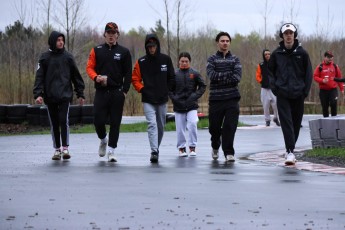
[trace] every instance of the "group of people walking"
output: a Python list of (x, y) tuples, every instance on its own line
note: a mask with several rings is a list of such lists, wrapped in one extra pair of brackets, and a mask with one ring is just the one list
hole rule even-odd
[[(120, 32), (116, 23), (110, 22), (105, 25), (104, 35), (105, 43), (98, 45), (91, 49), (86, 67), (87, 74), (94, 83), (95, 90), (94, 102), (94, 126), (100, 142), (98, 153), (101, 158), (107, 156), (109, 162), (116, 162), (115, 150), (117, 146), (125, 98), (132, 84), (135, 90), (140, 93), (147, 124), (147, 130), (150, 147), (150, 161), (156, 164), (159, 160), (159, 148), (163, 138), (166, 119), (168, 98), (172, 101), (175, 114), (178, 153), (180, 157), (196, 157), (197, 151), (198, 99), (205, 93), (206, 85), (200, 73), (191, 67), (192, 57), (188, 52), (180, 52), (178, 62), (178, 67), (175, 71), (171, 58), (161, 52), (160, 41), (156, 34), (148, 34), (145, 39), (145, 55), (137, 60), (132, 70), (132, 59), (129, 50), (118, 43)], [(263, 52), (263, 62), (257, 66), (256, 79), (261, 85), (261, 99), (264, 109), (266, 126), (270, 126), (271, 119), (269, 110), (271, 104), (274, 114), (273, 121), (282, 128), (286, 151), (286, 164), (295, 164), (294, 148), (299, 135), (304, 109), (304, 101), (310, 90), (313, 75), (309, 56), (297, 40), (297, 29), (292, 23), (285, 23), (280, 30), (282, 40), (272, 54), (267, 48)], [(53, 31), (49, 38), (49, 50), (40, 56), (33, 93), (36, 103), (40, 104), (44, 101), (48, 108), (54, 149), (53, 160), (67, 159), (71, 157), (68, 150), (69, 139), (68, 113), (74, 90), (81, 106), (84, 102), (84, 83), (73, 57), (64, 47), (65, 38), (63, 34)], [(230, 52), (231, 36), (226, 32), (219, 32), (215, 39), (218, 51), (207, 59), (206, 71), (209, 82), (209, 132), (211, 136), (211, 155), (214, 160), (218, 160), (221, 148), (226, 161), (233, 162), (235, 158), (234, 140), (240, 112), (239, 103), (241, 97), (239, 87), (242, 75), (242, 66), (239, 59)], [(328, 62), (331, 54), (329, 50), (322, 65), (315, 70), (314, 77), (324, 91), (343, 86), (333, 81), (342, 80), (340, 70)], [(332, 105), (332, 115), (336, 114), (331, 100), (336, 92), (322, 92), (322, 105)], [(109, 121), (110, 128), (107, 135), (106, 125)]]

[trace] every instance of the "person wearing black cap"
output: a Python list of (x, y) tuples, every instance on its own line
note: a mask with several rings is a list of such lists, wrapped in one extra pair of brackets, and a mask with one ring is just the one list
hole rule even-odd
[[(122, 118), (123, 108), (126, 95), (130, 88), (132, 64), (131, 59), (131, 55), (128, 49), (118, 44), (117, 40), (118, 40), (120, 34), (117, 24), (113, 22), (110, 22), (106, 24), (104, 33), (105, 43), (92, 48), (88, 60), (86, 70), (90, 78), (94, 81), (94, 85), (96, 90), (94, 100), (94, 123), (97, 135), (100, 140), (100, 144), (98, 153), (100, 157), (104, 157), (106, 154), (107, 144), (108, 148), (107, 156), (109, 162), (117, 162), (114, 152), (118, 142), (119, 136), (120, 126)], [(110, 127), (108, 139), (107, 137), (106, 125), (108, 118)]]
[(132, 74), (132, 83), (135, 89), (139, 93), (141, 93), (144, 111), (148, 125), (148, 135), (151, 151), (150, 161), (153, 163), (157, 163), (159, 158), (159, 149), (163, 136), (166, 119), (168, 96), (168, 92), (174, 89), (175, 85), (175, 73), (171, 59), (168, 55), (161, 53), (159, 40), (156, 34), (148, 34), (145, 39), (145, 45), (146, 55), (138, 59), (135, 64)]
[(240, 82), (242, 75), (242, 66), (238, 57), (237, 57), (230, 52), (231, 36), (226, 32), (221, 32), (216, 35), (215, 41), (216, 41), (218, 47), (218, 51), (209, 57), (207, 61), (206, 71), (210, 82), (209, 93), (209, 132), (211, 136), (211, 144), (212, 150), (211, 155), (214, 160), (217, 160), (219, 156), (219, 148), (222, 147), (222, 148), (226, 162), (234, 162), (235, 158), (234, 139), (237, 128), (240, 110), (239, 109), (239, 102), (241, 97), (238, 85)]
[(75, 62), (73, 55), (65, 50), (65, 37), (61, 32), (54, 31), (50, 34), (48, 42), (49, 46), (49, 51), (45, 52), (40, 56), (39, 61), (38, 68), (36, 72), (34, 87), (33, 92), (36, 104), (43, 104), (43, 99), (47, 106), (49, 119), (51, 127), (51, 132), (53, 143), (55, 149), (52, 160), (69, 159), (71, 156), (68, 150), (69, 142), (69, 122), (68, 120), (70, 103), (73, 97), (73, 84), (80, 105), (84, 105), (84, 89), (85, 87), (84, 82)]
[(311, 62), (308, 53), (301, 45), (296, 37), (298, 35), (296, 26), (291, 23), (285, 23), (280, 29), (280, 36), (282, 40), (277, 48), (273, 52), (269, 61), (269, 68), (272, 73), (270, 80), (271, 88), (272, 92), (277, 96), (277, 102), (278, 112), (285, 143), (286, 151), (286, 156), (285, 164), (290, 165), (295, 164), (296, 159), (294, 153), (295, 145), (298, 139), (304, 111), (304, 101), (309, 93), (313, 76)]
[(324, 54), (324, 59), (322, 63), (318, 65), (314, 71), (314, 79), (319, 85), (320, 90), (319, 95), (322, 108), (323, 117), (329, 117), (329, 107), (331, 110), (331, 116), (337, 116), (337, 111), (338, 93), (337, 88), (338, 86), (343, 95), (344, 93), (344, 87), (343, 83), (336, 81), (341, 81), (341, 72), (339, 68), (333, 61), (333, 53), (330, 51), (326, 51)]

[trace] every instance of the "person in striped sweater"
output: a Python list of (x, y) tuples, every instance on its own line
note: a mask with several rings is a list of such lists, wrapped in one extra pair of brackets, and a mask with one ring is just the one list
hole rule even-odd
[(230, 52), (231, 36), (226, 32), (221, 32), (217, 34), (215, 41), (216, 41), (218, 47), (218, 51), (207, 59), (207, 65), (206, 69), (210, 84), (209, 85), (209, 132), (211, 135), (212, 159), (217, 160), (219, 156), (219, 148), (222, 147), (226, 161), (231, 162), (235, 161), (234, 139), (237, 128), (239, 116), (239, 102), (241, 97), (238, 86), (240, 82), (242, 73), (242, 66), (238, 57), (237, 57)]

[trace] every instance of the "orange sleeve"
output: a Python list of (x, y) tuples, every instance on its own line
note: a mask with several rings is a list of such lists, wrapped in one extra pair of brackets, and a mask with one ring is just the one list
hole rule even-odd
[(97, 75), (98, 75), (95, 70), (96, 62), (94, 47), (90, 52), (86, 68), (86, 71), (89, 77), (93, 80), (94, 80)]
[(140, 71), (140, 67), (138, 61), (139, 60), (137, 60), (134, 66), (134, 68), (132, 74), (132, 84), (134, 87), (136, 91), (140, 93), (141, 90), (144, 86), (142, 82), (141, 72)]
[(260, 64), (258, 64), (256, 71), (256, 81), (261, 84), (262, 79), (261, 70)]

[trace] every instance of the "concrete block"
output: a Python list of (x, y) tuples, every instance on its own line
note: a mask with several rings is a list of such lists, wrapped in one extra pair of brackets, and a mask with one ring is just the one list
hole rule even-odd
[(339, 126), (339, 120), (334, 118), (323, 118), (319, 120), (321, 120), (321, 124), (320, 135), (321, 139), (337, 139), (338, 132)]
[(334, 148), (341, 147), (341, 146), (340, 142), (336, 139), (323, 139), (323, 142), (324, 148)]
[(311, 138), (312, 140), (315, 139), (321, 139), (321, 132), (320, 134), (321, 126), (321, 119), (316, 119), (314, 120), (309, 120), (309, 125)]
[(340, 140), (345, 140), (345, 117), (342, 117), (338, 119), (338, 127), (337, 138)]
[(324, 143), (322, 139), (313, 139), (311, 140), (312, 144), (312, 148), (324, 148)]

